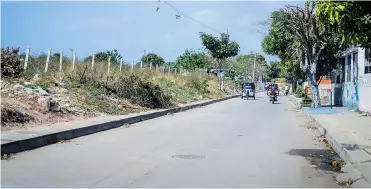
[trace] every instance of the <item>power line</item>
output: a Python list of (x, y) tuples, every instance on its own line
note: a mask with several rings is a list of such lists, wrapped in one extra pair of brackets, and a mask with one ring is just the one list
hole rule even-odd
[[(191, 20), (205, 27), (206, 28), (207, 28), (216, 32), (220, 33), (222, 33), (217, 30), (211, 27), (210, 27), (203, 23), (193, 18), (182, 12), (166, 1), (162, 1), (165, 3), (173, 9), (177, 11), (178, 13)], [(178, 16), (177, 17), (178, 19)]]

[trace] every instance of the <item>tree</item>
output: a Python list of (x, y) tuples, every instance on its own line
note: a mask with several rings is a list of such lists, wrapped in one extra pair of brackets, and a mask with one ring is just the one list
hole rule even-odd
[(156, 54), (152, 53), (148, 53), (148, 54), (143, 55), (141, 59), (143, 66), (144, 67), (149, 67), (152, 62), (152, 66), (156, 66), (154, 65), (161, 66), (165, 64), (165, 63), (164, 59), (160, 56)]
[(254, 70), (254, 60), (255, 62), (255, 76), (254, 80), (258, 80), (259, 74), (266, 74), (268, 70), (268, 66), (266, 61), (263, 55), (259, 54), (256, 55), (252, 53), (248, 54), (246, 54), (237, 56), (236, 59), (236, 63), (234, 67), (234, 69), (238, 75), (245, 76), (245, 77), (250, 76), (252, 77)]
[[(295, 42), (292, 44), (291, 49), (295, 52), (298, 59), (300, 60), (301, 66), (307, 77), (312, 87), (312, 107), (320, 107), (320, 99), (318, 85), (318, 81), (322, 77), (320, 76), (331, 70), (337, 65), (337, 62), (329, 61), (337, 58), (337, 54), (342, 51), (339, 38), (326, 27), (322, 27), (321, 23), (314, 13), (315, 9), (314, 3), (307, 1), (303, 7), (295, 6), (287, 6), (284, 12), (285, 18), (282, 25), (284, 29), (288, 31), (294, 39)], [(318, 74), (319, 70), (323, 73)]]
[(281, 63), (277, 61), (271, 61), (269, 66), (270, 70), (269, 69), (269, 74), (271, 78), (278, 78), (282, 69), (281, 67)]
[(185, 69), (190, 70), (194, 70), (200, 68), (204, 68), (204, 67), (206, 63), (205, 57), (205, 53), (201, 52), (200, 52), (185, 50), (185, 51), (182, 55), (177, 58), (176, 63), (178, 65)]
[(223, 63), (225, 63), (226, 58), (233, 57), (237, 55), (240, 49), (238, 43), (234, 41), (230, 41), (230, 35), (226, 33), (221, 33), (221, 34), (220, 38), (215, 37), (210, 34), (207, 34), (203, 32), (200, 32), (200, 36), (203, 46), (209, 51), (210, 55), (218, 61), (216, 67), (217, 68), (221, 68), (223, 67)]
[(51, 56), (58, 58), (60, 57), (60, 53), (55, 53)]
[[(111, 50), (99, 52), (95, 54), (95, 59), (93, 59), (97, 62), (106, 62), (108, 61), (110, 56), (111, 56), (111, 60), (110, 58), (111, 63), (121, 63), (119, 62), (122, 58), (122, 56), (118, 53), (117, 49), (113, 49), (115, 50)], [(89, 56), (84, 59), (85, 63), (86, 61), (90, 61), (92, 60), (92, 56)]]
[(329, 28), (333, 32), (339, 33), (342, 37), (342, 41), (348, 44), (364, 47), (371, 47), (371, 4), (366, 1), (321, 1), (317, 0), (316, 3), (317, 8), (316, 10), (316, 14), (320, 19), (324, 26)]
[[(304, 79), (305, 75), (303, 71), (300, 66), (300, 60), (293, 51), (293, 45), (295, 44), (295, 40), (293, 34), (286, 30), (283, 24), (286, 19), (289, 19), (284, 9), (280, 9), (280, 10), (272, 12), (269, 23), (269, 29), (268, 33), (264, 38), (262, 42), (262, 48), (264, 52), (270, 55), (274, 55), (278, 56), (281, 60), (280, 67), (284, 70), (285, 74), (280, 76), (278, 77), (284, 77), (288, 80), (296, 81), (300, 79)], [(272, 74), (272, 72), (269, 73)], [(277, 77), (277, 75), (274, 76)]]

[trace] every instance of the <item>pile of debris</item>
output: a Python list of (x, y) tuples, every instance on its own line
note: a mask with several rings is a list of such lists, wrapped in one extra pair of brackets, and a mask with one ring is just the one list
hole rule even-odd
[(39, 122), (48, 122), (69, 121), (72, 116), (87, 117), (95, 116), (87, 111), (79, 107), (72, 101), (70, 92), (66, 88), (60, 87), (61, 83), (57, 82), (55, 87), (43, 89), (42, 87), (36, 85), (31, 82), (23, 82), (23, 84), (9, 82), (5, 80), (1, 80), (1, 95), (2, 99), (1, 110), (1, 123), (5, 126), (16, 126), (31, 122), (41, 123)]

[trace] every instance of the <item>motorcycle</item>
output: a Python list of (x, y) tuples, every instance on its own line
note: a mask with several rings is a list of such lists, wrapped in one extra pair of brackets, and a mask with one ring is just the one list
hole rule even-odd
[(286, 97), (289, 93), (289, 90), (285, 90), (284, 96), (285, 95)]
[(273, 105), (276, 100), (277, 102), (277, 93), (276, 92), (272, 92), (271, 94), (270, 92), (270, 100), (272, 103)]
[(271, 89), (268, 87), (266, 91), (267, 96), (269, 96), (271, 92)]

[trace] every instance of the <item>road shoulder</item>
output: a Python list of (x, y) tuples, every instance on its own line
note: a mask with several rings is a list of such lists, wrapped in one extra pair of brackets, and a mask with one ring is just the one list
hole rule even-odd
[(64, 141), (83, 136), (88, 135), (107, 130), (136, 123), (147, 120), (152, 119), (170, 114), (186, 111), (195, 108), (208, 105), (238, 97), (241, 95), (233, 95), (227, 97), (182, 105), (179, 107), (170, 109), (154, 110), (147, 112), (118, 116), (99, 117), (86, 120), (65, 123), (61, 123), (48, 127), (38, 127), (25, 130), (11, 131), (2, 132), (1, 137), (1, 154), (11, 154), (29, 150)]

